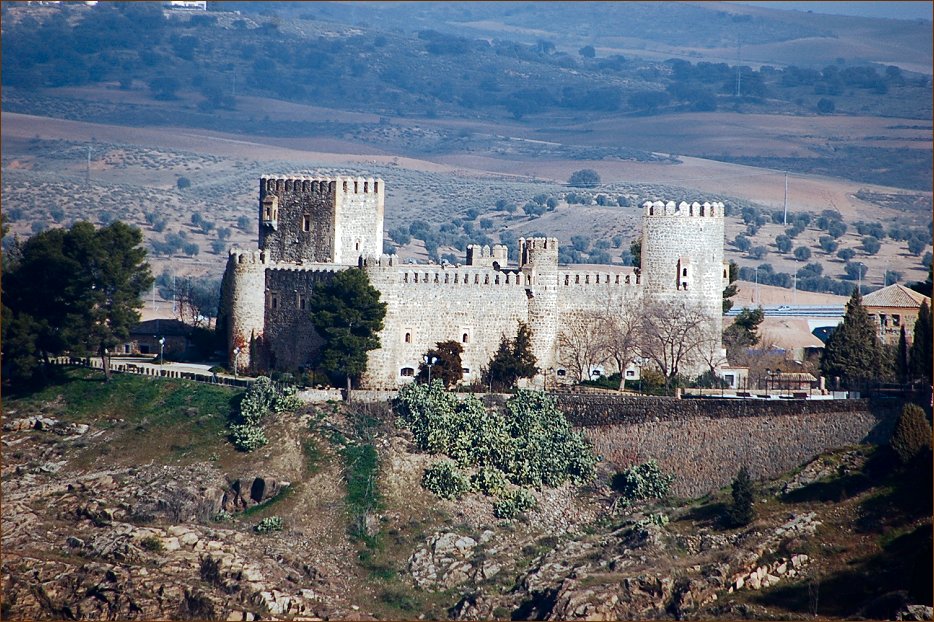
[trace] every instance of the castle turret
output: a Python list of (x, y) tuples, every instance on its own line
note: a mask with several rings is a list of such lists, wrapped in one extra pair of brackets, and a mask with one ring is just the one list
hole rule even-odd
[(258, 362), (260, 345), (263, 337), (265, 322), (266, 290), (266, 270), (268, 259), (264, 251), (243, 251), (234, 249), (230, 251), (222, 289), (223, 308), (225, 312), (225, 322), (227, 327), (228, 359), (231, 368), (243, 370)]
[(379, 257), (382, 252), (384, 216), (384, 184), (380, 178), (346, 177), (291, 177), (283, 178), (263, 176), (260, 181), (259, 208), (259, 247), (267, 252), (271, 261), (335, 263), (345, 265), (355, 265), (360, 257)]
[(520, 273), (524, 281), (525, 290), (528, 301), (528, 319), (532, 332), (532, 347), (539, 368), (545, 370), (555, 365), (556, 352), (555, 350), (558, 332), (558, 308), (557, 301), (558, 273), (557, 269), (558, 257), (558, 238), (519, 238), (519, 259)]

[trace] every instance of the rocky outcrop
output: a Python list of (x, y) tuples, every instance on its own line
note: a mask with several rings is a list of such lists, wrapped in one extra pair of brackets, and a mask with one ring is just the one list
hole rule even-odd
[(407, 569), (415, 583), (420, 587), (429, 590), (450, 588), (469, 582), (480, 582), (490, 579), (498, 574), (503, 566), (494, 559), (500, 551), (494, 546), (488, 546), (494, 535), (493, 531), (487, 530), (481, 534), (479, 541), (469, 536), (462, 536), (452, 532), (438, 533), (429, 538), (424, 546), (412, 554), (407, 563)]

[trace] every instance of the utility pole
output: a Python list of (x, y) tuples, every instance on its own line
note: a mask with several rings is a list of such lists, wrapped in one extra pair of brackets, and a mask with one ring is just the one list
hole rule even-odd
[(91, 147), (89, 144), (88, 148), (87, 157), (86, 172), (86, 176), (85, 180), (86, 186), (90, 186), (90, 176), (91, 154)]
[(741, 68), (740, 64), (741, 60), (741, 40), (738, 36), (737, 41), (737, 65), (736, 88), (736, 97), (739, 98), (741, 93)]
[(784, 177), (784, 190), (783, 213), (783, 225), (787, 226), (787, 207), (788, 185), (788, 174), (785, 170)]

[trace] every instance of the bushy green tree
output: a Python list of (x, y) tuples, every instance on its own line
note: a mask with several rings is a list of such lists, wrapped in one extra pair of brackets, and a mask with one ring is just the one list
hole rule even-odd
[[(463, 370), (461, 358), (464, 349), (458, 341), (449, 340), (436, 343), (436, 348), (428, 350), (425, 357), (437, 359), (431, 368), (431, 378), (439, 380), (448, 388), (459, 383), (463, 377)], [(420, 381), (427, 382), (429, 373), (428, 364), (421, 362), (418, 377)]]
[(732, 324), (723, 330), (723, 344), (727, 351), (727, 356), (730, 360), (743, 351), (759, 343), (758, 328), (764, 319), (764, 310), (760, 307), (755, 309), (744, 309), (737, 315)]
[[(52, 229), (29, 238), (18, 250), (15, 260), (4, 266), (4, 305), (8, 307), (14, 345), (27, 359), (42, 360), (69, 351), (76, 354), (90, 353), (101, 356), (106, 378), (110, 378), (109, 359), (115, 346), (128, 339), (130, 328), (139, 322), (139, 310), (143, 304), (141, 296), (151, 285), (152, 279), (140, 230), (118, 221), (99, 229), (87, 222), (78, 222), (69, 229)], [(4, 360), (12, 352), (4, 339)], [(20, 365), (21, 370), (36, 369), (30, 365)], [(35, 348), (27, 355), (23, 348)]]
[(520, 322), (514, 339), (510, 339), (503, 335), (499, 346), (484, 373), (484, 383), (491, 387), (493, 391), (501, 391), (511, 389), (520, 378), (532, 378), (539, 371), (536, 365), (536, 359), (533, 353), (531, 344), (532, 332), (528, 324)]
[(842, 323), (831, 334), (826, 343), (821, 359), (821, 370), (827, 376), (840, 377), (849, 387), (882, 375), (882, 352), (875, 325), (871, 320), (862, 303), (862, 296), (855, 288), (846, 306), (846, 312)]
[(598, 186), (601, 182), (600, 176), (594, 169), (582, 169), (572, 173), (569, 179), (568, 184), (573, 187), (589, 188)]
[(890, 445), (895, 452), (902, 464), (907, 464), (923, 449), (931, 446), (931, 427), (928, 423), (923, 410), (915, 404), (908, 404), (904, 408), (900, 416), (890, 441)]
[(723, 302), (722, 303), (722, 312), (725, 314), (733, 308), (734, 304), (731, 299), (738, 293), (738, 289), (735, 283), (738, 278), (738, 266), (734, 261), (730, 261), (728, 269), (728, 284), (724, 289), (722, 293)]
[(753, 486), (747, 469), (744, 465), (740, 469), (732, 483), (732, 491), (731, 489), (732, 502), (727, 511), (727, 519), (732, 526), (743, 526), (747, 525), (754, 519), (755, 515), (753, 504)]
[(932, 340), (934, 336), (934, 329), (932, 329), (932, 315), (928, 302), (923, 301), (914, 328), (913, 340), (909, 355), (909, 376), (913, 379), (921, 380), (930, 385), (932, 381)]
[(366, 370), (367, 352), (380, 347), (378, 332), (382, 330), (387, 304), (380, 301), (380, 292), (370, 284), (367, 273), (359, 269), (349, 269), (337, 273), (331, 280), (316, 287), (309, 302), (311, 321), (325, 342), (320, 354), (321, 365), (331, 375), (346, 378), (348, 392), (352, 385), (352, 379), (357, 378)]

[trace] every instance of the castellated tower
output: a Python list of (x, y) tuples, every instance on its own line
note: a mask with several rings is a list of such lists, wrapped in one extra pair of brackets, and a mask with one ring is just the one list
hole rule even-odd
[(226, 317), (219, 317), (218, 321), (227, 325), (228, 361), (231, 367), (240, 370), (260, 361), (262, 357), (259, 351), (265, 327), (266, 287), (266, 269), (268, 265), (268, 257), (264, 251), (252, 251), (232, 250), (229, 255), (222, 288), (222, 314)]
[(709, 333), (708, 337), (718, 343), (722, 332), (722, 291), (728, 283), (728, 269), (723, 258), (724, 226), (724, 204), (719, 202), (699, 203), (648, 201), (643, 204), (643, 224), (641, 276), (644, 303), (647, 310), (672, 305), (696, 309), (709, 319), (705, 324)]
[(265, 176), (260, 179), (259, 210), (259, 248), (267, 253), (269, 261), (300, 263), (330, 263), (354, 266), (360, 257), (379, 257), (382, 252), (384, 217), (384, 185), (381, 179), (357, 177), (296, 177), (282, 178)]
[(528, 300), (528, 323), (532, 330), (532, 348), (539, 368), (544, 369), (554, 366), (556, 357), (556, 345), (558, 333), (558, 239), (553, 238), (519, 238), (519, 266)]

